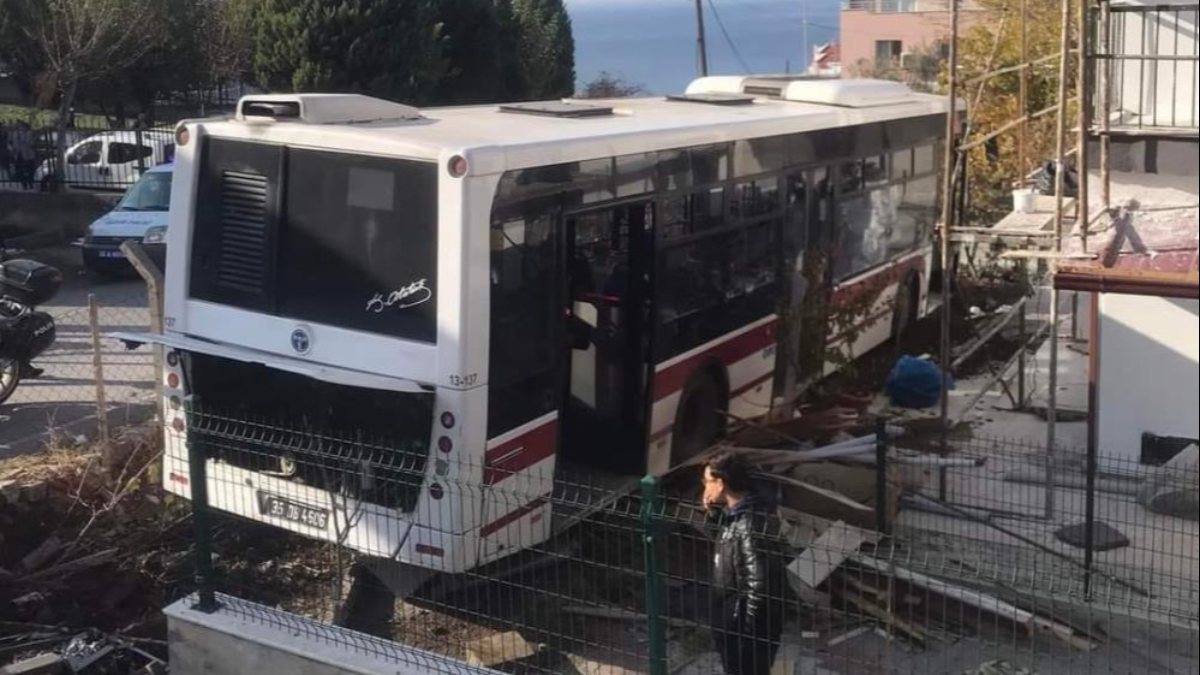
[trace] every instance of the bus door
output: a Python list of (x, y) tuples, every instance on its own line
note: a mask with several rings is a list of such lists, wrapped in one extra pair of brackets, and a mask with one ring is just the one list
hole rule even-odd
[(788, 299), (793, 319), (788, 329), (790, 346), (794, 349), (793, 355), (795, 386), (804, 389), (823, 377), (831, 292), (834, 234), (833, 226), (834, 188), (830, 170), (824, 166), (792, 173), (789, 177), (789, 202), (785, 241), (794, 257), (793, 281)]
[(650, 383), (649, 350), (653, 224), (653, 202), (641, 201), (566, 214), (565, 221), (568, 297), (565, 309), (570, 368), (563, 411), (562, 455), (589, 466), (625, 473), (644, 473), (647, 419), (646, 397)]

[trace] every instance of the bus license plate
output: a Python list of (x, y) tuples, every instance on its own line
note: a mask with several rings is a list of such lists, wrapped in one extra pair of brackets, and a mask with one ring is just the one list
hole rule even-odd
[(123, 258), (124, 254), (119, 250), (103, 250), (98, 253), (99, 257), (103, 258), (116, 259)]
[(277, 518), (319, 529), (327, 529), (329, 514), (328, 510), (311, 507), (280, 497), (261, 492), (257, 494), (259, 498), (260, 514)]

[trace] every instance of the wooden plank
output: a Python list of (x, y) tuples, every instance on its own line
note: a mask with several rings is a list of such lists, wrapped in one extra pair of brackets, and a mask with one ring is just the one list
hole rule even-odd
[(986, 611), (1019, 624), (1032, 628), (1035, 615), (987, 594), (953, 585), (894, 564), (889, 564), (870, 556), (857, 556), (854, 561), (881, 574), (886, 574), (958, 601)]
[(780, 475), (756, 474), (758, 478), (783, 485), (781, 503), (785, 506), (833, 520), (841, 520), (849, 524), (874, 530), (876, 517), (874, 509), (851, 499), (837, 492), (818, 487), (790, 477)]
[(859, 636), (872, 630), (872, 626), (860, 626), (830, 639), (826, 644), (826, 648), (831, 648), (841, 643)]
[(838, 521), (819, 537), (799, 556), (786, 569), (795, 581), (814, 589), (821, 585), (846, 559), (850, 554), (858, 550), (865, 541), (859, 528), (849, 527), (844, 522)]
[(536, 653), (536, 648), (528, 642), (516, 631), (510, 631), (468, 641), (465, 646), (466, 656), (469, 665), (489, 667), (530, 657)]
[(927, 638), (924, 631), (878, 606), (865, 597), (853, 592), (841, 594), (843, 598), (872, 617), (882, 622), (891, 628), (898, 629), (920, 644), (924, 644)]
[(1041, 250), (1010, 250), (1002, 253), (1000, 257), (1006, 259), (1038, 259), (1061, 260), (1094, 260), (1098, 257), (1094, 254), (1080, 253), (1060, 252)]

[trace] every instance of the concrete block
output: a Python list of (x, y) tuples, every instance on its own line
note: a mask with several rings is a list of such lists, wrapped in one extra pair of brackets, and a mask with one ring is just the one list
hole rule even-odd
[(56, 654), (42, 654), (5, 667), (0, 670), (0, 675), (57, 675), (63, 672), (65, 662), (64, 658)]

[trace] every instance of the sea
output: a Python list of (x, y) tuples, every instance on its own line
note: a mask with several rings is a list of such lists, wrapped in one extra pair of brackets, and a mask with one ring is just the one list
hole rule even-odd
[[(567, 0), (576, 46), (576, 81), (579, 88), (606, 72), (645, 89), (648, 93), (665, 94), (680, 92), (698, 75), (696, 0)], [(727, 74), (803, 72), (811, 60), (812, 47), (836, 39), (838, 32), (839, 0), (703, 0), (710, 74)]]

